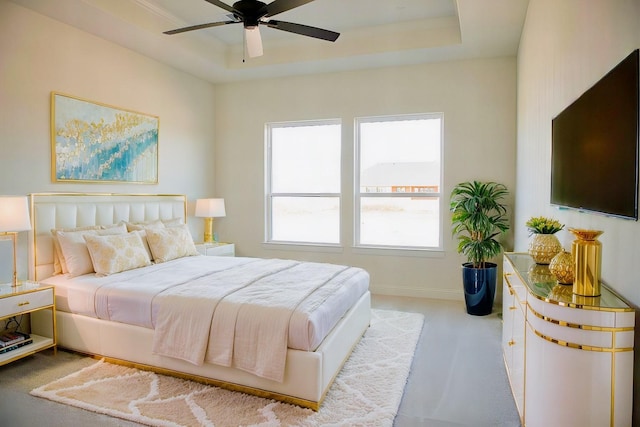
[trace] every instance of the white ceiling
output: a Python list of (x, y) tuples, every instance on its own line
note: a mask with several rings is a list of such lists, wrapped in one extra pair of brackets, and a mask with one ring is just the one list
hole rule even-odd
[[(260, 26), (265, 56), (243, 60), (243, 33), (241, 23), (165, 36), (162, 31), (198, 24), (226, 20), (228, 12), (202, 0), (10, 0), (40, 13), (153, 58), (213, 83), (241, 80), (411, 64), (468, 58), (506, 56), (516, 54), (529, 0), (316, 0), (275, 16), (275, 19), (323, 28), (342, 33), (335, 43), (319, 40)], [(231, 0), (222, 0), (231, 5)]]

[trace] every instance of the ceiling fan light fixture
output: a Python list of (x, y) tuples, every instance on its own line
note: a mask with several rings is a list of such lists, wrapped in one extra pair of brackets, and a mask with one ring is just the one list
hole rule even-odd
[(172, 35), (190, 31), (232, 24), (243, 23), (246, 52), (249, 57), (263, 56), (262, 40), (258, 26), (261, 24), (279, 30), (328, 41), (335, 42), (340, 34), (336, 32), (306, 25), (276, 20), (272, 20), (271, 17), (311, 2), (315, 0), (274, 0), (267, 4), (259, 0), (238, 0), (231, 6), (221, 0), (204, 0), (231, 13), (227, 15), (229, 20), (196, 25), (165, 31), (164, 34)]
[(247, 53), (250, 58), (258, 57), (263, 55), (263, 49), (261, 37), (258, 25), (254, 26), (245, 26), (245, 32)]

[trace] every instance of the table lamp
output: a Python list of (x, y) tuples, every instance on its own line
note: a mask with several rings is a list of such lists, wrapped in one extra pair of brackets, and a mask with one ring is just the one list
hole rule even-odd
[(224, 217), (226, 216), (224, 199), (220, 198), (211, 198), (209, 199), (197, 199), (196, 203), (195, 214), (196, 217), (201, 217), (205, 218), (204, 231), (204, 243), (214, 243), (213, 226), (213, 218), (218, 217)]
[(31, 230), (31, 225), (28, 204), (28, 200), (26, 196), (0, 196), (0, 236), (11, 236), (13, 244), (13, 271), (12, 286), (17, 287), (17, 263), (16, 259), (17, 249), (17, 233), (21, 231)]

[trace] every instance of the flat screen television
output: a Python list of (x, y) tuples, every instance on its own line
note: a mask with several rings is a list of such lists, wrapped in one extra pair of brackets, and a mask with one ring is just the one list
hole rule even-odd
[(639, 50), (636, 49), (576, 100), (552, 120), (551, 205), (565, 207), (629, 219), (638, 219), (639, 113)]

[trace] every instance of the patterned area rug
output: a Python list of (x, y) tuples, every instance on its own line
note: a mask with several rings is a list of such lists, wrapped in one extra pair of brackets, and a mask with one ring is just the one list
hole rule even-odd
[(65, 404), (152, 426), (316, 426), (391, 426), (398, 409), (424, 319), (421, 314), (373, 309), (371, 325), (335, 380), (318, 412), (283, 403), (158, 374), (99, 361), (86, 368), (33, 390), (30, 394)]

